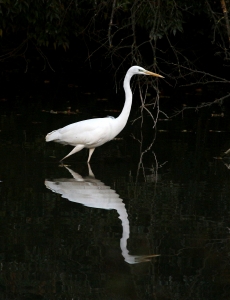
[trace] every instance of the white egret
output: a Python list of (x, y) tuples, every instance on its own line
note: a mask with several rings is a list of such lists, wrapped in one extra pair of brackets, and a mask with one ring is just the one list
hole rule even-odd
[(124, 81), (123, 85), (125, 93), (125, 103), (122, 111), (118, 117), (116, 118), (107, 117), (103, 118), (98, 118), (80, 121), (75, 123), (71, 124), (47, 134), (46, 138), (46, 142), (52, 141), (57, 142), (62, 144), (74, 146), (74, 148), (69, 154), (64, 157), (61, 161), (73, 154), (85, 148), (89, 148), (89, 154), (87, 162), (89, 162), (92, 155), (96, 147), (100, 146), (105, 143), (111, 140), (118, 135), (125, 126), (127, 122), (130, 113), (132, 101), (132, 92), (130, 86), (130, 81), (133, 75), (137, 74), (144, 75), (149, 75), (157, 77), (164, 78), (164, 77), (158, 74), (148, 71), (141, 67), (137, 66), (132, 66), (127, 72)]

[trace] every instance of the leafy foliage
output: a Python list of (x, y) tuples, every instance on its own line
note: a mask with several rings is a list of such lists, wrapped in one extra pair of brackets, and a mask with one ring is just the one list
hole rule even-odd
[[(67, 50), (70, 46), (71, 41), (76, 41), (76, 37), (84, 39), (89, 51), (89, 57), (99, 49), (103, 49), (103, 55), (109, 58), (113, 65), (114, 57), (120, 66), (128, 59), (128, 64), (140, 64), (159, 69), (159, 58), (156, 52), (160, 53), (160, 58), (163, 63), (176, 65), (175, 69), (171, 69), (171, 77), (186, 78), (180, 66), (184, 64), (188, 71), (194, 69), (193, 61), (198, 61), (197, 49), (193, 48), (188, 58), (183, 51), (196, 44), (196, 40), (203, 37), (209, 39), (209, 43), (213, 45), (212, 55), (216, 54), (228, 62), (230, 58), (229, 48), (230, 32), (227, 10), (230, 4), (229, 0), (221, 0), (217, 1), (203, 0), (93, 0), (0, 0), (0, 45), (1, 55), (0, 60), (17, 55), (21, 49), (26, 53), (29, 41), (40, 51), (40, 47), (54, 49), (61, 47)], [(146, 56), (146, 49), (149, 50)]]
[(95, 1), (60, 0), (0, 0), (0, 34), (2, 37), (9, 36), (13, 34), (20, 34), (20, 38), (33, 40), (39, 46), (48, 46), (52, 45), (55, 47), (62, 45), (65, 49), (69, 47), (69, 39), (70, 35), (78, 35), (87, 29), (89, 34), (102, 32), (107, 30), (109, 25), (113, 26), (113, 32), (117, 29), (132, 26), (139, 26), (149, 33), (150, 38), (156, 39), (161, 38), (167, 33), (171, 33), (175, 34), (183, 31), (183, 24), (185, 21), (186, 12), (198, 13), (202, 8), (203, 1), (185, 1), (179, 0), (175, 1), (171, 0), (162, 0), (148, 1), (138, 0), (134, 1), (128, 0), (119, 1), (111, 0), (106, 1), (100, 0)]
[(70, 1), (64, 0), (60, 1), (56, 0), (2, 0), (0, 3), (0, 13), (2, 17), (0, 26), (3, 37), (16, 34), (20, 34), (21, 38), (33, 40), (38, 46), (49, 46), (51, 43), (55, 47), (62, 45), (65, 49), (69, 47), (69, 33), (77, 35), (82, 29), (77, 21), (80, 17), (81, 13), (81, 9), (78, 8), (78, 1)]

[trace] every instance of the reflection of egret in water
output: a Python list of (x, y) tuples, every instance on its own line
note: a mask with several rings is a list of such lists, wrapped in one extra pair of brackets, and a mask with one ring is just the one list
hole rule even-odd
[(95, 178), (89, 164), (88, 163), (89, 173), (89, 177), (83, 177), (66, 166), (65, 167), (71, 174), (74, 178), (63, 178), (51, 180), (45, 180), (45, 186), (54, 192), (62, 195), (62, 197), (67, 199), (73, 202), (80, 203), (88, 207), (104, 209), (108, 210), (113, 209), (117, 210), (120, 219), (121, 219), (123, 231), (122, 237), (120, 241), (120, 245), (123, 257), (127, 263), (132, 264), (149, 261), (152, 257), (159, 256), (157, 255), (146, 255), (140, 256), (130, 255), (127, 249), (127, 241), (129, 237), (130, 232), (128, 216), (125, 206), (122, 200), (117, 193), (108, 186), (103, 183)]

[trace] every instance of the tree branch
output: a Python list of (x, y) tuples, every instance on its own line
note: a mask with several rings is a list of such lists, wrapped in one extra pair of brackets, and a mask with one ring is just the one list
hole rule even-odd
[(220, 0), (221, 5), (225, 21), (226, 25), (226, 29), (228, 37), (229, 46), (230, 48), (230, 27), (229, 22), (228, 13), (226, 5), (225, 0)]
[(108, 30), (108, 36), (109, 46), (112, 47), (112, 40), (111, 33), (111, 29), (113, 25), (113, 21), (114, 15), (116, 4), (116, 0), (113, 0), (112, 8), (112, 12), (111, 13), (109, 25)]

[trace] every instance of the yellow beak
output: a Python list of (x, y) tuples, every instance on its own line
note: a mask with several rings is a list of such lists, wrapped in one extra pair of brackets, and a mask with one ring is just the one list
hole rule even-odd
[(157, 77), (164, 78), (164, 77), (156, 73), (154, 73), (146, 70), (143, 72), (147, 75), (149, 75)]

